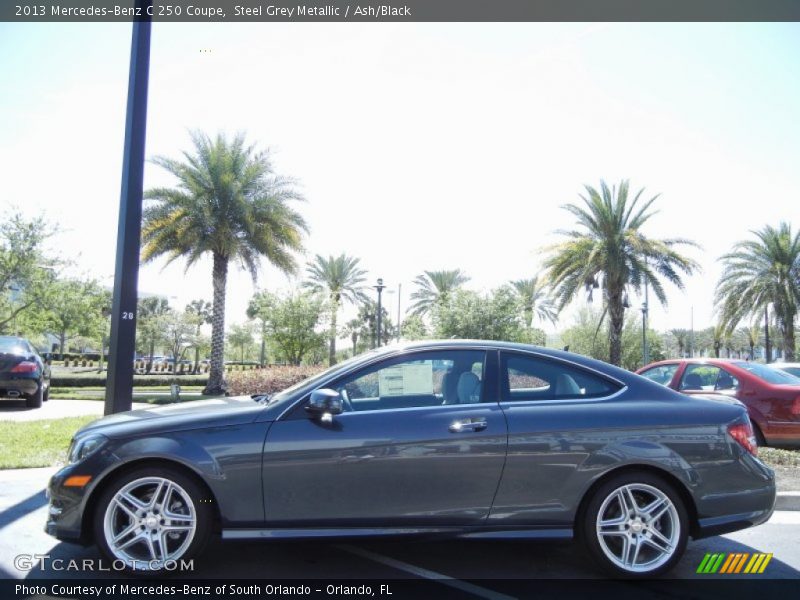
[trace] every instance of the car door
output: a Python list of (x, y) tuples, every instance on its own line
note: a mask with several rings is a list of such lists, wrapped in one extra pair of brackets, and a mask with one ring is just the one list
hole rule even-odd
[(483, 350), (459, 349), (408, 353), (383, 360), (343, 376), (327, 386), (340, 393), (345, 411), (329, 419), (311, 417), (304, 409), (305, 400), (272, 425), (264, 446), (263, 481), (266, 520), (270, 526), (413, 526), (481, 524), (488, 515), (503, 468), (507, 443), (506, 423), (491, 382), (496, 369)]

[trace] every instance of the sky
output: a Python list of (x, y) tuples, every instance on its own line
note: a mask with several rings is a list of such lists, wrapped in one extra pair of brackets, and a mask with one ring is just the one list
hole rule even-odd
[[(579, 201), (583, 186), (628, 179), (648, 197), (660, 194), (644, 233), (654, 237), (688, 237), (703, 246), (685, 252), (700, 262), (703, 271), (687, 278), (684, 291), (668, 286), (668, 306), (651, 302), (651, 325), (658, 330), (712, 325), (714, 287), (722, 268), (718, 258), (755, 229), (787, 219), (797, 227), (800, 180), (800, 24), (327, 23), (173, 24), (153, 24), (146, 155), (176, 157), (190, 148), (189, 131), (245, 133), (250, 141), (271, 150), (277, 173), (296, 178), (307, 201), (297, 206), (310, 225), (301, 266), (317, 254), (359, 256), (371, 283), (382, 276), (394, 321), (398, 298), (404, 313), (416, 276), (425, 270), (462, 269), (472, 278), (467, 287), (484, 292), (511, 280), (531, 277), (541, 270), (541, 248), (560, 239), (554, 232), (575, 225), (563, 205)], [(93, 276), (110, 286), (113, 280), (131, 30), (130, 24), (5, 24), (0, 24), (0, 163), (3, 172), (0, 210), (44, 214), (53, 225), (52, 250), (75, 262), (74, 274)], [(179, 309), (194, 298), (211, 298), (211, 269), (209, 260), (186, 271), (181, 263), (141, 265), (139, 291), (164, 295)], [(254, 285), (248, 274), (233, 268), (228, 281), (227, 322), (242, 322)], [(265, 265), (256, 288), (285, 291), (299, 284)], [(172, 177), (150, 162), (145, 169), (145, 188), (174, 184)], [(564, 313), (559, 328), (568, 326), (581, 298)]]

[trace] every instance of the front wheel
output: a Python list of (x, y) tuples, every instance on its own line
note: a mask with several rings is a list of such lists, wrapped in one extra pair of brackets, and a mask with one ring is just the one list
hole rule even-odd
[(209, 536), (211, 527), (211, 511), (202, 489), (192, 478), (170, 468), (144, 468), (130, 472), (115, 480), (102, 492), (94, 518), (94, 533), (97, 544), (113, 564), (122, 564), (127, 571), (155, 574), (176, 569), (180, 561), (189, 561), (201, 552)]
[(667, 571), (675, 565), (684, 552), (688, 536), (688, 518), (684, 504), (675, 489), (659, 477), (645, 473), (630, 473), (613, 478), (601, 486), (590, 501), (584, 515), (582, 525), (582, 536), (592, 557), (606, 570), (616, 576), (635, 578), (654, 576)]

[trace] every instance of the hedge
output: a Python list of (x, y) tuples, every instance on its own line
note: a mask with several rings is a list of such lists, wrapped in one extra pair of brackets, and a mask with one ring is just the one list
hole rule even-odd
[(283, 390), (300, 381), (318, 373), (325, 368), (321, 366), (274, 366), (263, 369), (233, 372), (226, 375), (228, 386), (228, 394), (232, 396), (259, 394), (272, 394)]

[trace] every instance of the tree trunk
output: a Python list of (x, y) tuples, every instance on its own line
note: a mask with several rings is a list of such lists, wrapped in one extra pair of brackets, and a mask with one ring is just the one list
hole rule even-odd
[(609, 334), (609, 362), (616, 366), (621, 366), (621, 340), (624, 321), (624, 310), (621, 292), (609, 293), (608, 306), (610, 319)]
[(336, 360), (335, 356), (336, 350), (337, 324), (338, 303), (334, 299), (331, 314), (330, 340), (329, 351), (329, 366), (332, 366), (336, 364)]
[(150, 341), (149, 354), (146, 369), (146, 374), (150, 374), (153, 366), (154, 354), (155, 343), (155, 339), (153, 336)]
[(64, 356), (65, 337), (65, 333), (66, 332), (62, 331), (59, 336), (60, 340), (60, 352), (62, 360), (63, 360)]
[(262, 369), (265, 365), (266, 357), (266, 333), (265, 328), (262, 321), (261, 341), (260, 354), (259, 364)]
[(789, 319), (784, 327), (783, 343), (784, 349), (784, 362), (795, 362), (795, 346), (794, 323), (794, 317), (790, 321)]
[(106, 337), (101, 335), (101, 340), (100, 357), (98, 365), (98, 372), (101, 373), (103, 372), (104, 359), (105, 345), (106, 341)]
[(224, 353), (225, 307), (225, 302), (228, 262), (227, 258), (215, 253), (213, 259), (213, 296), (211, 350), (209, 378), (206, 388), (202, 391), (204, 395), (219, 395), (224, 394), (226, 390), (223, 365)]

